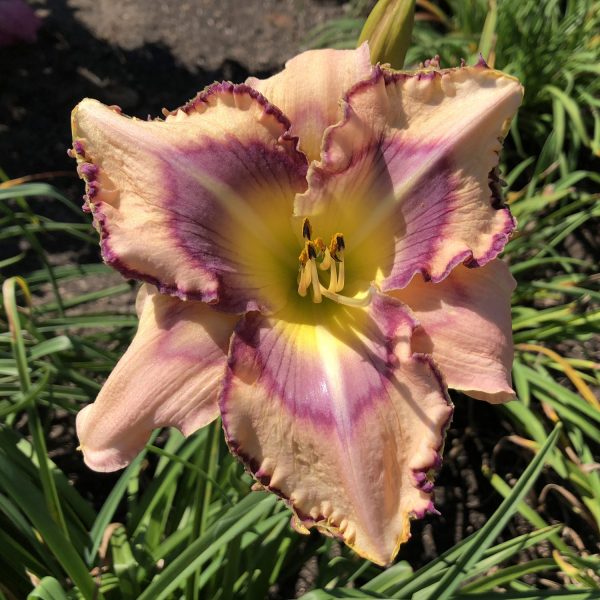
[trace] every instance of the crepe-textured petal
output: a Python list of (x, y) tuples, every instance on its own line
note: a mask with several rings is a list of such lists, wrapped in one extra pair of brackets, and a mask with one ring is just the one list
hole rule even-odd
[(295, 200), (295, 215), (310, 218), (316, 228), (328, 227), (345, 233), (347, 262), (354, 265), (356, 276), (366, 281), (376, 279), (384, 292), (405, 287), (417, 272), (435, 282), (442, 281), (457, 264), (482, 265), (495, 258), (503, 248), (515, 226), (514, 220), (498, 194), (496, 171), (503, 138), (522, 98), (522, 88), (514, 78), (481, 66), (410, 73), (394, 73), (380, 68), (369, 81), (360, 83), (347, 95), (344, 121), (326, 132), (322, 162), (311, 165), (308, 175), (309, 189)]
[(515, 281), (506, 265), (497, 258), (483, 267), (470, 269), (461, 265), (453, 270), (445, 280), (437, 284), (426, 282), (417, 275), (406, 288), (393, 292), (392, 295), (409, 305), (414, 312), (421, 326), (414, 334), (412, 344), (415, 351), (431, 354), (442, 371), (449, 387), (462, 391), (473, 397), (496, 403), (514, 399), (515, 395), (511, 385), (511, 371), (513, 356), (510, 297), (515, 285)]
[(341, 101), (346, 92), (358, 82), (369, 77), (373, 69), (367, 44), (362, 44), (359, 48), (352, 50), (340, 50), (328, 49), (307, 51), (298, 55), (287, 62), (283, 71), (269, 78), (262, 80), (252, 77), (245, 82), (259, 91), (282, 110), (290, 119), (292, 124), (291, 133), (299, 137), (301, 149), (310, 160), (318, 160), (324, 133), (326, 128), (338, 122), (342, 118)]
[(340, 307), (299, 314), (287, 313), (277, 320), (251, 312), (240, 322), (232, 339), (227, 373), (220, 404), (226, 438), (230, 447), (262, 485), (287, 500), (295, 514), (296, 527), (303, 529), (313, 527), (339, 537), (359, 554), (379, 564), (389, 564), (410, 534), (409, 520), (434, 510), (431, 497), (433, 475), (439, 465), (444, 436), (452, 411), (440, 376), (429, 357), (410, 352), (410, 339), (417, 324), (403, 304), (378, 292), (367, 309), (348, 309)]
[(87, 202), (101, 236), (101, 247), (104, 260), (127, 276), (151, 283), (164, 293), (218, 304), (221, 310), (241, 313), (247, 310), (274, 310), (285, 304), (288, 290), (282, 283), (282, 275), (295, 267), (296, 253), (286, 253), (286, 241), (292, 237), (289, 220), (294, 194), (305, 189), (306, 158), (296, 150), (296, 140), (288, 134), (289, 120), (249, 86), (222, 83), (210, 87), (187, 105), (167, 116), (166, 120), (144, 121), (123, 116), (118, 110), (93, 100), (84, 100), (73, 111), (73, 152), (78, 159), (80, 175), (87, 181)]
[(114, 471), (127, 465), (144, 446), (153, 429), (165, 426), (175, 426), (187, 436), (215, 419), (219, 413), (217, 402), (218, 388), (225, 369), (229, 339), (236, 321), (235, 316), (215, 311), (201, 302), (179, 300), (143, 286), (138, 296), (139, 328), (131, 344), (105, 383), (97, 399), (77, 414), (77, 431), (86, 464), (97, 471)]

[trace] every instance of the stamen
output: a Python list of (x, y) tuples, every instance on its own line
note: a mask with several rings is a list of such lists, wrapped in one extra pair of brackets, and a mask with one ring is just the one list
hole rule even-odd
[(343, 290), (345, 283), (345, 273), (344, 258), (344, 254), (343, 250), (338, 252), (339, 268), (337, 278), (337, 282), (335, 292), (339, 292)]
[(330, 282), (328, 287), (328, 291), (332, 292), (336, 292), (338, 283), (336, 265), (335, 261), (331, 260), (330, 263)]
[(298, 293), (301, 297), (305, 297), (307, 293), (307, 290), (311, 283), (311, 273), (310, 264), (303, 265), (305, 266), (300, 265), (300, 270), (298, 288)]
[[(303, 297), (307, 295), (308, 288), (312, 286), (312, 300), (316, 303), (322, 303), (322, 295), (340, 304), (357, 307), (367, 306), (371, 300), (372, 290), (368, 291), (364, 296), (351, 298), (338, 294), (343, 290), (345, 283), (345, 269), (344, 258), (345, 242), (343, 234), (337, 233), (332, 237), (329, 247), (325, 246), (323, 240), (318, 237), (312, 242), (312, 226), (308, 218), (304, 218), (302, 228), (302, 234), (305, 241), (305, 245), (299, 257), (300, 265), (298, 279), (298, 294)], [(322, 285), (319, 279), (318, 268), (330, 271), (329, 285), (327, 289)]]
[(333, 259), (339, 263), (339, 268), (337, 273), (336, 286), (332, 291), (339, 292), (343, 290), (345, 283), (345, 274), (344, 259), (345, 241), (342, 233), (336, 233), (332, 238), (330, 245), (330, 253)]
[(322, 261), (319, 267), (321, 270), (325, 270), (329, 269), (332, 262), (332, 260), (331, 255), (329, 249), (325, 248), (323, 254), (324, 256)]
[(343, 234), (337, 233), (332, 237), (329, 248), (331, 255), (335, 258), (339, 251), (343, 251), (345, 248), (345, 243), (344, 239)]
[(306, 240), (304, 248), (299, 256), (300, 268), (298, 284), (298, 294), (303, 297), (306, 296), (308, 287), (312, 284), (313, 296), (313, 302), (320, 303), (322, 299), (316, 261), (317, 253), (314, 242)]
[(316, 262), (315, 258), (310, 260), (311, 275), (311, 279), (313, 294), (313, 299), (312, 297), (314, 303), (322, 303), (322, 298), (321, 294), (322, 290), (322, 287), (319, 280)]
[(309, 252), (307, 248), (308, 242), (300, 254), (299, 259), (300, 264), (298, 282), (298, 292), (300, 296), (305, 297), (307, 292), (307, 289), (311, 282), (311, 271), (309, 261)]

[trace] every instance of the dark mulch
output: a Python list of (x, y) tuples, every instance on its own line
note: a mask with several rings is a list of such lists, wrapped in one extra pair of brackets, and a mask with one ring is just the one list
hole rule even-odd
[(126, 113), (144, 118), (148, 115), (159, 116), (162, 107), (174, 108), (184, 103), (205, 86), (217, 80), (242, 81), (250, 74), (261, 76), (272, 73), (299, 50), (308, 32), (315, 26), (343, 13), (342, 3), (328, 0), (212, 0), (147, 2), (140, 0), (39, 0), (30, 2), (45, 19), (37, 44), (0, 48), (0, 166), (12, 177), (50, 170), (73, 169), (64, 152), (70, 144), (69, 112), (79, 100), (87, 96), (121, 106)]

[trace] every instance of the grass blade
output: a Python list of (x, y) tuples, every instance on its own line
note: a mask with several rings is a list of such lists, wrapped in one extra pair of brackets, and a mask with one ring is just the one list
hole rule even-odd
[[(125, 470), (113, 488), (110, 494), (102, 506), (90, 531), (90, 540), (91, 544), (89, 548), (85, 550), (85, 559), (87, 564), (91, 566), (100, 547), (105, 530), (111, 521), (123, 496), (127, 490), (129, 482), (132, 477), (136, 476), (140, 465), (144, 459), (147, 451), (143, 450)], [(155, 432), (150, 442), (154, 440), (158, 432)]]
[(98, 598), (96, 586), (85, 564), (71, 543), (48, 513), (41, 494), (27, 478), (22, 477), (20, 471), (0, 452), (0, 485), (6, 492), (20, 507), (39, 532), (49, 549), (60, 563), (86, 600)]
[[(21, 393), (25, 396), (31, 391), (31, 383), (26, 352), (16, 300), (16, 285), (21, 288), (25, 297), (30, 305), (30, 294), (25, 281), (19, 277), (11, 277), (4, 282), (2, 288), (3, 301), (10, 329), (12, 347), (19, 374)], [(46, 503), (51, 514), (68, 540), (68, 531), (54, 480), (47, 464), (47, 450), (44, 431), (33, 397), (27, 408), (29, 427), (39, 464), (39, 472)]]
[(548, 437), (546, 442), (518, 480), (509, 497), (504, 500), (492, 516), (474, 537), (469, 548), (448, 571), (442, 578), (437, 586), (429, 596), (430, 600), (447, 600), (461, 584), (470, 568), (478, 561), (516, 511), (519, 504), (533, 485), (543, 467), (547, 456), (555, 446), (562, 427), (559, 423)]
[(265, 496), (260, 493), (251, 493), (240, 502), (232, 508), (207, 530), (206, 534), (191, 544), (170, 564), (165, 568), (160, 577), (156, 578), (139, 597), (138, 600), (161, 600), (165, 598), (175, 589), (185, 584), (189, 575), (216, 554), (220, 548), (240, 535), (249, 528), (262, 516), (271, 510), (275, 504), (276, 500), (274, 496)]

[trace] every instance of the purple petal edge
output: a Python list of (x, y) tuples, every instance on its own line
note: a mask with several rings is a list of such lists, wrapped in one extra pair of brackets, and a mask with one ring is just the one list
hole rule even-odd
[(210, 304), (216, 304), (218, 301), (218, 295), (216, 291), (212, 291), (208, 293), (199, 293), (197, 292), (189, 293), (175, 285), (166, 284), (158, 279), (149, 275), (140, 272), (127, 266), (112, 249), (110, 246), (110, 232), (106, 224), (106, 217), (101, 210), (101, 203), (97, 201), (92, 212), (96, 226), (100, 233), (100, 246), (102, 257), (105, 263), (119, 271), (122, 275), (128, 279), (133, 279), (146, 282), (156, 287), (161, 294), (165, 294), (185, 300), (191, 299), (201, 301)]
[(246, 84), (236, 84), (227, 81), (224, 81), (213, 84), (197, 94), (194, 98), (178, 109), (169, 112), (174, 115), (179, 109), (188, 114), (207, 104), (210, 97), (216, 94), (227, 92), (236, 95), (246, 94), (259, 103), (262, 107), (265, 114), (275, 117), (276, 120), (284, 126), (285, 130), (279, 140), (291, 142), (296, 151), (303, 154), (298, 147), (299, 138), (290, 134), (292, 124), (288, 118), (278, 107), (273, 104), (263, 95), (260, 92)]
[[(102, 201), (92, 202), (99, 190), (97, 184), (89, 186), (97, 179), (99, 169), (86, 154), (84, 143), (81, 139), (74, 139), (72, 148), (67, 150), (69, 157), (79, 160), (78, 171), (86, 183), (86, 191), (82, 208), (83, 212), (92, 212), (96, 226), (100, 234), (100, 246), (103, 259), (108, 265), (114, 268), (127, 278), (146, 282), (156, 287), (160, 293), (167, 294), (184, 300), (188, 299), (197, 300), (210, 304), (218, 305), (219, 293), (213, 290), (207, 293), (188, 292), (175, 285), (167, 284), (154, 277), (142, 273), (125, 265), (110, 245), (110, 231), (106, 222), (106, 217), (102, 211)], [(291, 123), (279, 108), (272, 104), (258, 91), (245, 84), (234, 84), (226, 81), (213, 84), (197, 94), (197, 96), (182, 107), (173, 111), (164, 111), (164, 115), (173, 114), (182, 109), (187, 115), (207, 103), (210, 97), (219, 93), (246, 94), (259, 103), (265, 114), (272, 116), (285, 128), (278, 141), (290, 144), (297, 153), (304, 156), (298, 147), (298, 137), (290, 134)], [(109, 107), (119, 114), (123, 113), (117, 105)], [(217, 274), (217, 290), (222, 286)]]
[(452, 421), (454, 412), (454, 406), (448, 393), (444, 377), (431, 355), (419, 353), (412, 353), (414, 358), (429, 365), (451, 410), (446, 421), (443, 423), (438, 436), (440, 440), (438, 447), (433, 449), (431, 462), (420, 469), (414, 469), (412, 474), (414, 479), (415, 484), (420, 490), (429, 495), (430, 500), (425, 509), (418, 511), (413, 511), (411, 515), (413, 519), (422, 519), (426, 514), (441, 515), (434, 505), (434, 489), (435, 485), (434, 481), (442, 466), (443, 460), (443, 451), (445, 443), (446, 435)]
[[(398, 288), (406, 287), (418, 272), (425, 281), (438, 283), (446, 278), (455, 267), (462, 263), (469, 268), (475, 268), (483, 266), (498, 256), (508, 242), (512, 233), (517, 228), (517, 222), (510, 210), (504, 203), (501, 192), (501, 181), (496, 167), (490, 173), (488, 179), (491, 207), (505, 212), (506, 220), (503, 230), (493, 236), (488, 250), (480, 257), (476, 259), (470, 250), (464, 251), (456, 255), (450, 260), (446, 269), (439, 277), (433, 277), (427, 269), (420, 269), (409, 272), (403, 277), (400, 284), (396, 283), (385, 291)], [(350, 119), (354, 112), (351, 106), (351, 100), (353, 96), (365, 89), (375, 85), (383, 78), (386, 86), (398, 81), (416, 77), (423, 80), (424, 76), (429, 79), (441, 78), (454, 71), (470, 67), (461, 59), (461, 66), (423, 72), (416, 71), (412, 72), (392, 71), (383, 67), (379, 64), (375, 65), (371, 77), (360, 81), (348, 90), (343, 99), (343, 111), (342, 118), (339, 123), (331, 127), (326, 131), (323, 139), (321, 164), (327, 163), (331, 150), (332, 138), (336, 129), (343, 127)], [(317, 170), (308, 172), (309, 182), (322, 176), (320, 166)], [(473, 67), (490, 69), (480, 53), (479, 59)]]

